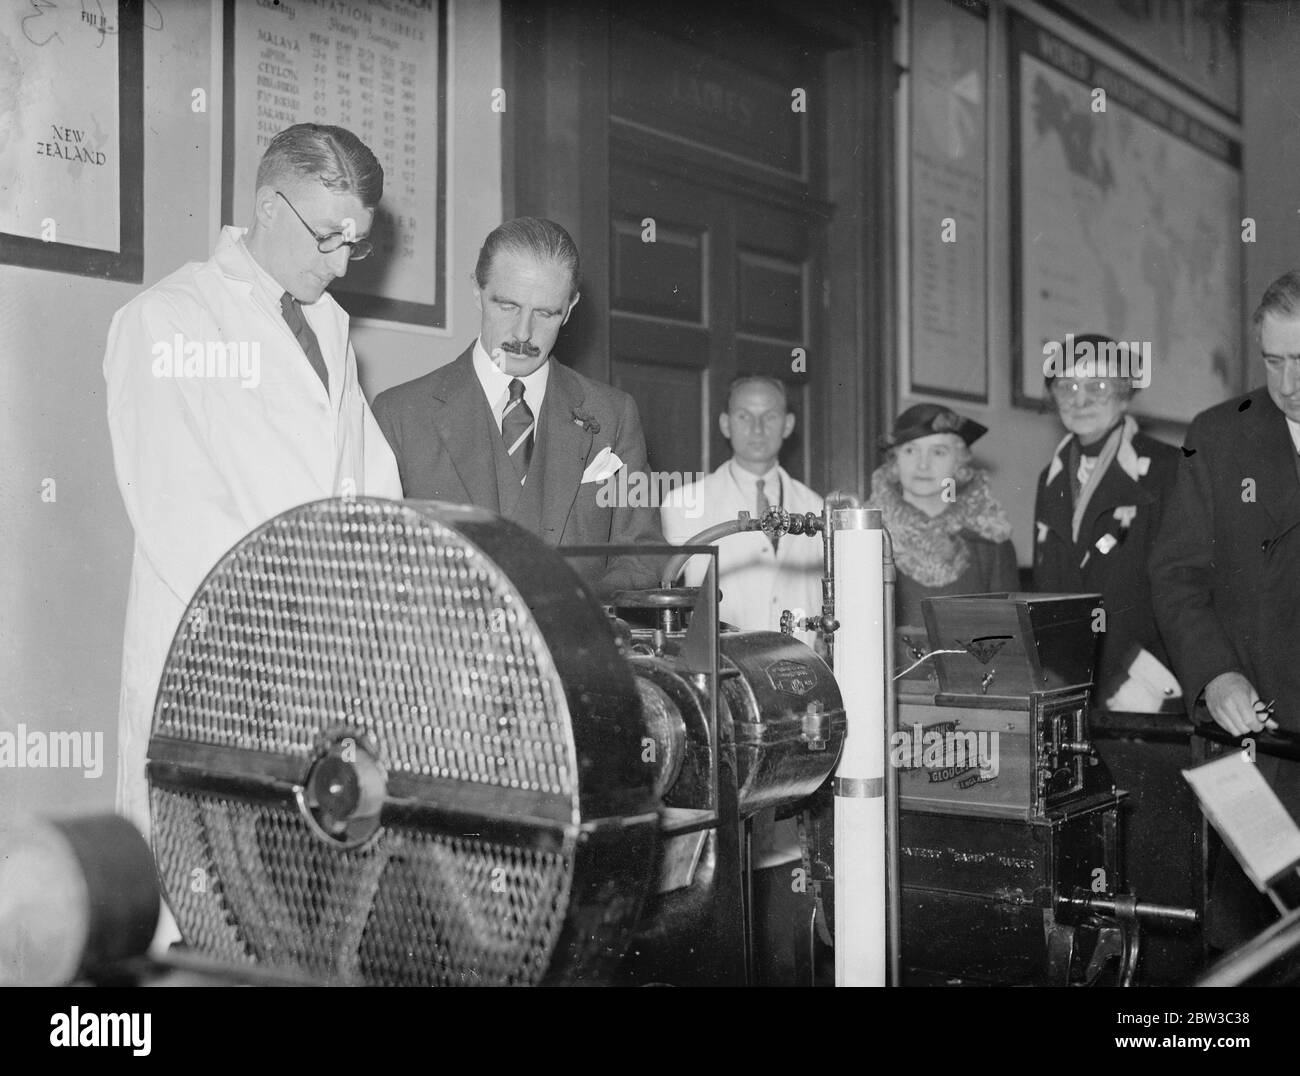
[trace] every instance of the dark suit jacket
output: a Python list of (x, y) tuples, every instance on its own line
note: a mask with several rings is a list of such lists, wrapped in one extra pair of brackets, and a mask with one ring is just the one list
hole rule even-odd
[[(1035, 504), (1034, 587), (1039, 592), (1101, 593), (1106, 617), (1106, 630), (1101, 636), (1094, 679), (1099, 697), (1106, 697), (1139, 645), (1167, 664), (1169, 658), (1158, 631), (1151, 597), (1147, 562), (1178, 472), (1179, 449), (1138, 432), (1131, 439), (1132, 455), (1122, 453), (1107, 467), (1090, 502), (1077, 543), (1072, 539), (1073, 500), (1067, 462), (1068, 446), (1059, 448), (1053, 463), (1040, 474)], [(1098, 541), (1110, 550), (1102, 554)]]
[(1282, 727), (1300, 731), (1300, 484), (1295, 465), (1296, 452), (1283, 415), (1263, 388), (1205, 411), (1189, 427), (1175, 489), (1150, 560), (1153, 594), (1159, 624), (1189, 702), (1198, 696), (1209, 681), (1228, 670), (1244, 673), (1265, 701), (1276, 699), (1275, 717)]
[[(601, 483), (580, 482), (586, 468), (607, 445), (632, 473), (648, 470), (644, 437), (635, 402), (628, 394), (580, 375), (552, 359), (545, 396), (537, 423), (536, 446), (525, 489), (540, 500), (540, 527), (532, 527), (548, 545), (663, 543), (658, 511), (651, 507), (604, 506), (596, 502)], [(406, 497), (470, 504), (500, 513), (493, 438), (499, 438), (473, 367), (473, 345), (457, 359), (429, 374), (383, 392), (374, 400), (373, 411), (397, 458)], [(601, 594), (624, 588), (656, 586), (663, 558), (618, 558), (607, 561), (587, 558), (570, 561), (575, 570)]]
[[(1284, 729), (1300, 731), (1300, 481), (1296, 468), (1296, 453), (1284, 416), (1263, 388), (1200, 413), (1189, 427), (1175, 488), (1149, 563), (1158, 622), (1190, 706), (1214, 677), (1231, 670), (1244, 674), (1265, 701), (1276, 700), (1275, 718)], [(1229, 947), (1242, 941), (1272, 918), (1271, 910), (1225, 857), (1226, 870), (1217, 869), (1207, 912), (1206, 936), (1214, 945)], [(1294, 817), (1300, 818), (1300, 766), (1261, 752), (1255, 757), (1259, 770)]]

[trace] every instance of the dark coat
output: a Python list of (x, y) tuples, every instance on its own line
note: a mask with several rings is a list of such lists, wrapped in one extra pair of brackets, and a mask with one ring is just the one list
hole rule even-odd
[(895, 605), (897, 627), (921, 628), (920, 637), (924, 638), (924, 620), (921, 603), (923, 599), (944, 596), (1019, 591), (1018, 566), (1012, 541), (993, 542), (965, 529), (959, 533), (970, 551), (970, 563), (953, 583), (938, 587), (927, 587), (898, 570), (896, 580)]
[(1263, 388), (1198, 414), (1188, 431), (1177, 483), (1150, 562), (1155, 608), (1173, 663), (1189, 701), (1198, 697), (1210, 680), (1229, 670), (1243, 673), (1265, 701), (1276, 700), (1275, 718), (1282, 727), (1300, 732), (1300, 484), (1295, 465), (1296, 452), (1284, 416)]
[[(664, 543), (656, 507), (597, 503), (602, 482), (580, 481), (587, 467), (607, 445), (632, 474), (648, 471), (644, 436), (635, 402), (628, 394), (580, 375), (552, 359), (528, 480), (507, 515), (551, 545)], [(419, 378), (381, 393), (373, 402), (374, 413), (397, 458), (405, 496), (473, 505), (500, 513), (495, 442), (500, 439), (473, 365), (473, 345), (453, 362)], [(569, 562), (600, 593), (625, 588), (657, 586), (662, 559), (621, 557), (608, 560), (581, 558)]]
[(1048, 467), (1040, 475), (1035, 503), (1034, 586), (1038, 592), (1101, 593), (1106, 631), (1101, 635), (1094, 681), (1102, 698), (1121, 677), (1137, 647), (1144, 647), (1165, 664), (1169, 658), (1156, 624), (1146, 564), (1173, 487), (1180, 450), (1137, 431), (1126, 450), (1124, 444), (1103, 475), (1088, 507), (1077, 544), (1072, 537), (1073, 499), (1067, 462), (1069, 438), (1062, 442)]
[[(1200, 413), (1189, 428), (1175, 486), (1149, 563), (1157, 619), (1190, 706), (1212, 679), (1229, 670), (1243, 673), (1265, 702), (1275, 701), (1274, 718), (1282, 728), (1300, 732), (1300, 479), (1297, 475), (1296, 452), (1284, 416), (1263, 388)], [(1214, 878), (1207, 912), (1206, 937), (1213, 944), (1226, 949), (1241, 942), (1274, 918), (1271, 910), (1224, 851)], [(1300, 766), (1260, 751), (1256, 765), (1293, 816), (1300, 817)]]

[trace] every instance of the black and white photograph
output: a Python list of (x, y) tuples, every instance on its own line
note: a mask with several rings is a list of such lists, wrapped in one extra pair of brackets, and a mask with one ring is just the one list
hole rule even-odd
[[(881, 988), (886, 1020), (903, 1020), (931, 986), (981, 1018), (1023, 1009), (1028, 1044), (1055, 1044), (1067, 1011), (1080, 1058), (1249, 1051), (1291, 1043), (1273, 993), (1213, 990), (1300, 985), (1300, 18), (1294, 0), (0, 0), (0, 903), (0, 986), (15, 987), (14, 1044), (170, 1058), (192, 1052), (191, 988), (222, 987), (211, 1020), (250, 1018), (267, 988), (364, 987)], [(344, 1003), (376, 1020), (412, 995), (354, 990)]]

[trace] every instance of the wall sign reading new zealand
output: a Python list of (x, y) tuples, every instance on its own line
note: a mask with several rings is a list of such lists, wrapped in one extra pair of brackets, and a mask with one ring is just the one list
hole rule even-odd
[(446, 0), (321, 0), (317, 2), (241, 3), (225, 0), (226, 103), (222, 222), (246, 226), (252, 209), (257, 164), (274, 134), (299, 121), (338, 125), (351, 130), (373, 150), (385, 170), (385, 191), (370, 234), (377, 251), (368, 259), (352, 263), (345, 279), (330, 290), (349, 314), (439, 328), (446, 327), (445, 241), (446, 143)]
[(1154, 93), (1138, 71), (1119, 71), (1023, 18), (1011, 19), (1011, 72), (1013, 167), (1013, 299), (1019, 326), (1014, 400), (1027, 406), (1044, 397), (1044, 346), (1069, 334), (1097, 332), (1150, 348), (1149, 386), (1137, 397), (1135, 408), (1154, 417), (1183, 421), (1240, 390), (1239, 302), (1241, 278), (1240, 145)]
[(12, 0), (0, 6), (0, 212), (0, 262), (140, 283), (142, 279), (142, 25), (140, 4), (95, 3), (19, 3)]

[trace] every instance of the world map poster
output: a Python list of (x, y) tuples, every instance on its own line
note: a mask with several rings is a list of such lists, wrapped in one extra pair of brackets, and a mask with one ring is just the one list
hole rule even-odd
[(1027, 406), (1043, 398), (1044, 345), (1068, 334), (1102, 333), (1150, 350), (1150, 384), (1135, 400), (1134, 411), (1179, 422), (1240, 390), (1241, 276), (1240, 145), (1148, 89), (1141, 72), (1118, 70), (1023, 18), (1011, 22), (1013, 161), (1013, 229), (1013, 300), (1020, 329), (1015, 400)]

